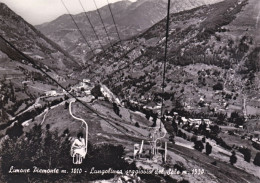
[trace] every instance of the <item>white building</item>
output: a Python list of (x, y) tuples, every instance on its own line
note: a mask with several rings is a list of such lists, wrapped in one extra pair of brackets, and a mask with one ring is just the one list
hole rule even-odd
[(119, 98), (116, 97), (105, 85), (101, 85), (101, 88), (100, 89), (103, 95), (103, 96), (108, 98), (110, 102), (114, 102), (120, 106), (122, 106), (120, 101)]
[(34, 55), (33, 57), (32, 55), (33, 59), (40, 60), (44, 60), (44, 57), (38, 55)]
[(83, 79), (83, 83), (87, 83), (90, 84), (90, 79)]
[(45, 92), (45, 95), (48, 96), (57, 96), (57, 92), (54, 90), (49, 91)]
[(189, 118), (189, 120), (188, 120), (192, 126), (192, 124), (198, 125), (202, 124), (202, 122), (203, 120), (208, 127), (212, 124), (212, 121), (208, 119), (195, 119)]
[(91, 90), (88, 90), (84, 91), (86, 95), (90, 95), (91, 94)]

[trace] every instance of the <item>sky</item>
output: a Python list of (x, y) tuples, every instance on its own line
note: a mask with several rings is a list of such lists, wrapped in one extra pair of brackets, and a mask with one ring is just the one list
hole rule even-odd
[[(37, 25), (54, 20), (55, 19), (61, 15), (66, 14), (67, 14), (67, 12), (63, 5), (62, 6), (61, 0), (0, 0), (0, 2), (4, 3), (11, 9), (26, 20), (27, 21), (33, 25)], [(69, 10), (72, 14), (76, 14), (82, 12), (84, 12), (83, 11), (80, 5), (79, 0), (63, 0)], [(95, 5), (93, 1), (94, 0), (80, 0), (82, 3), (86, 11), (94, 10), (95, 9)], [(97, 4), (98, 8), (107, 5), (107, 0), (99, 0), (95, 0)], [(112, 3), (122, 0), (108, 0), (111, 4)], [(135, 0), (129, 0), (132, 1), (137, 1)]]

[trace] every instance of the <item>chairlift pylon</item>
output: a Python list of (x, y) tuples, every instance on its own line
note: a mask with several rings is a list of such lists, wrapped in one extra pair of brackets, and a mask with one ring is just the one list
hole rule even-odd
[[(166, 136), (167, 132), (164, 127), (163, 129), (162, 127), (162, 131), (160, 131), (160, 128), (152, 127), (154, 128), (149, 128), (151, 131), (149, 135), (149, 140), (146, 140), (146, 141), (150, 143), (150, 155), (151, 159), (156, 156), (158, 155), (159, 149), (161, 150), (163, 149), (162, 146), (163, 144), (162, 139)], [(144, 142), (145, 140), (142, 140), (141, 145), (136, 143), (135, 145), (134, 143), (134, 154), (133, 159), (139, 158), (143, 151)], [(165, 142), (164, 153), (163, 161), (166, 162), (167, 152), (167, 142)], [(159, 142), (161, 143), (160, 147), (158, 145), (157, 147), (157, 142)], [(163, 132), (163, 136), (162, 134)]]

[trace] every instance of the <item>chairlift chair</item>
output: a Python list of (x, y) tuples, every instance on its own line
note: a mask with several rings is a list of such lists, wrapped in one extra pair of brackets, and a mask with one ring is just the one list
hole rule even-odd
[(72, 114), (71, 110), (71, 106), (74, 101), (72, 101), (71, 103), (70, 101), (69, 107), (70, 113), (74, 119), (76, 119), (80, 121), (86, 125), (86, 129), (85, 127), (86, 132), (84, 141), (84, 145), (82, 146), (85, 146), (79, 149), (84, 149), (84, 155), (83, 155), (79, 153), (75, 153), (75, 148), (74, 150), (73, 144), (72, 144), (70, 152), (70, 154), (73, 159), (73, 164), (81, 164), (87, 153), (88, 139), (88, 125), (85, 120), (77, 117)]
[[(82, 164), (83, 158), (86, 158), (81, 155), (82, 154), (76, 153), (74, 153), (74, 151), (73, 147), (71, 147), (71, 151), (70, 152), (71, 156), (73, 159), (73, 164)], [(84, 148), (85, 150), (86, 153), (86, 147)]]

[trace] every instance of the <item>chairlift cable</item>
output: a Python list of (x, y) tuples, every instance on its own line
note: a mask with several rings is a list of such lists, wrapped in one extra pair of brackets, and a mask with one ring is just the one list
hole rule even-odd
[(108, 32), (105, 25), (100, 12), (97, 5), (95, 0), (93, 0), (95, 6), (97, 10), (99, 16), (104, 29), (106, 34), (111, 47), (113, 50), (113, 44), (112, 46), (111, 40), (109, 36)]
[(31, 64), (41, 72), (45, 75), (52, 81), (55, 83), (65, 91), (73, 98), (78, 102), (88, 109), (89, 110), (94, 113), (101, 119), (105, 121), (114, 127), (118, 129), (117, 130), (126, 135), (126, 133), (118, 128), (111, 122), (106, 118), (104, 117), (96, 111), (86, 104), (84, 103), (80, 100), (73, 94), (63, 86), (57, 81), (54, 79), (46, 72), (39, 66), (37, 64), (36, 65), (34, 60), (26, 55), (18, 49), (11, 43), (7, 40), (0, 34), (0, 38), (15, 51), (23, 57)]
[(109, 0), (107, 0), (108, 5), (112, 18), (113, 22), (115, 26), (118, 37), (120, 42), (121, 42), (121, 39), (119, 33), (118, 28), (116, 24), (112, 10), (110, 4)]
[(95, 55), (94, 51), (91, 46), (89, 42), (87, 40), (83, 33), (80, 29), (78, 25), (75, 20), (71, 14), (69, 10), (63, 1), (64, 0), (61, 0), (62, 3), (69, 15), (73, 21), (75, 25), (77, 28), (77, 29), (80, 33), (82, 37), (86, 43), (87, 45), (90, 49), (93, 55)]
[[(165, 84), (165, 77), (166, 71), (167, 57), (168, 41), (169, 33), (169, 29), (170, 13), (170, 0), (168, 0), (167, 16), (166, 29), (166, 34), (165, 51), (163, 65), (163, 77), (162, 90), (161, 107), (161, 120), (162, 120), (164, 115), (163, 112), (164, 104), (164, 100), (165, 88), (164, 90)], [(160, 123), (160, 128), (161, 130), (161, 125), (162, 121)]]
[(105, 51), (105, 50), (102, 44), (101, 43), (100, 39), (97, 33), (96, 32), (96, 31), (87, 13), (81, 1), (82, 0), (79, 0), (79, 2), (84, 12), (85, 16), (87, 19), (95, 35), (95, 36), (97, 39), (99, 43), (101, 48), (103, 51), (104, 53)]

